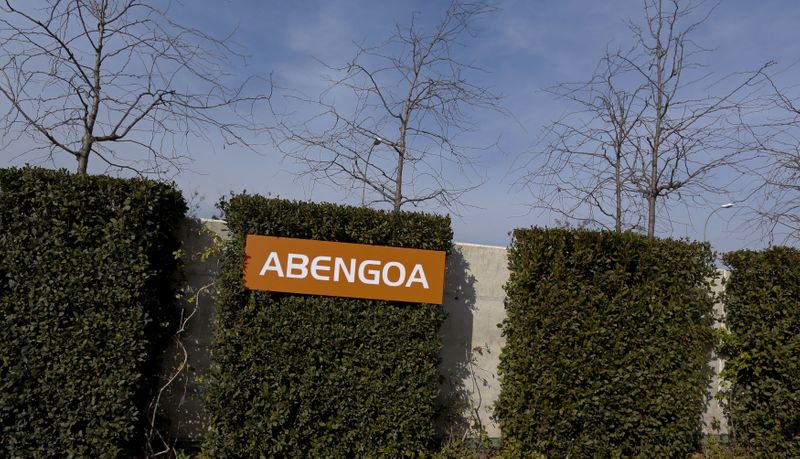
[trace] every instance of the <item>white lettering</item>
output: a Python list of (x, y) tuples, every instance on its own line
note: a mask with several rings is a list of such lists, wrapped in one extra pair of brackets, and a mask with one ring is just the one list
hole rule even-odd
[(343, 273), (345, 278), (347, 282), (351, 283), (355, 283), (356, 265), (356, 259), (350, 259), (349, 271), (346, 270), (347, 266), (342, 258), (335, 258), (334, 274), (333, 278), (334, 282), (338, 282), (340, 277), (340, 273)]
[(382, 266), (380, 261), (374, 260), (367, 260), (361, 261), (356, 269), (357, 261), (354, 257), (346, 261), (342, 258), (321, 255), (316, 257), (309, 263), (309, 258), (306, 254), (288, 253), (285, 270), (281, 263), (277, 252), (272, 251), (268, 255), (258, 275), (264, 276), (270, 271), (274, 272), (278, 277), (301, 279), (307, 278), (309, 274), (318, 281), (333, 281), (338, 283), (341, 279), (349, 283), (355, 283), (357, 274), (359, 282), (370, 285), (378, 285), (382, 283), (390, 287), (411, 287), (415, 284), (420, 284), (425, 289), (429, 289), (426, 273), (421, 264), (416, 264), (407, 278), (407, 267), (398, 261), (390, 261)]
[(421, 264), (416, 264), (411, 273), (404, 287), (410, 287), (412, 283), (418, 282), (422, 284), (423, 288), (429, 289), (429, 284), (428, 284), (424, 270)]
[(259, 274), (260, 276), (264, 276), (267, 271), (275, 271), (278, 277), (284, 277), (283, 269), (282, 269), (277, 253), (273, 251), (274, 252), (270, 252)]
[[(364, 260), (359, 266), (358, 275), (361, 282), (365, 284), (376, 285), (380, 284), (380, 270), (374, 269), (366, 270), (366, 266), (380, 266), (380, 262), (375, 260)], [(372, 277), (365, 277), (365, 273)]]
[[(286, 278), (294, 278), (301, 279), (307, 277), (308, 273), (308, 269), (307, 267), (309, 260), (307, 255), (290, 253), (289, 252), (287, 261), (286, 274)], [(300, 260), (299, 263), (294, 260)]]
[(320, 275), (319, 272), (322, 271), (326, 272), (330, 272), (331, 268), (328, 264), (319, 266), (321, 262), (331, 262), (331, 256), (317, 256), (312, 260), (310, 269), (312, 277), (317, 280), (324, 281), (330, 281), (330, 275)]
[[(392, 287), (396, 287), (402, 285), (405, 280), (406, 274), (406, 270), (404, 265), (398, 262), (391, 261), (385, 264), (382, 271), (383, 282), (388, 286)], [(391, 281), (389, 278), (389, 269), (395, 266), (398, 270), (399, 275), (397, 281)]]

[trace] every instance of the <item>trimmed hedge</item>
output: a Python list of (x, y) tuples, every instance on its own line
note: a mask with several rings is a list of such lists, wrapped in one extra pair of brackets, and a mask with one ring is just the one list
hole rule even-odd
[(715, 275), (712, 252), (707, 244), (667, 240), (651, 241), (637, 234), (531, 228), (515, 230), (509, 253), (510, 278), (505, 288), (507, 317), (502, 326), (507, 342), (501, 354), (499, 367), (502, 389), (495, 412), (503, 430), (504, 444), (524, 455), (535, 451), (556, 457), (679, 457), (688, 455), (697, 445), (711, 372), (707, 365), (713, 343), (713, 301), (708, 280)]
[(723, 399), (730, 426), (737, 443), (763, 457), (800, 457), (800, 251), (792, 248), (776, 247), (761, 252), (739, 251), (726, 254), (722, 259), (732, 270), (725, 290), (726, 324), (730, 333), (723, 342), (721, 354), (728, 359), (722, 376), (731, 383)]
[(116, 457), (136, 454), (142, 443), (141, 429), (147, 401), (147, 375), (156, 373), (148, 365), (173, 310), (175, 290), (174, 274), (178, 264), (173, 253), (179, 246), (175, 231), (183, 216), (187, 205), (175, 187), (146, 180), (124, 180), (26, 167), (0, 170), (0, 400), (0, 457)]
[(452, 235), (449, 217), (402, 212), (396, 213), (327, 204), (301, 203), (242, 194), (220, 202), (232, 236), (224, 254), (212, 352), (213, 361), (206, 402), (210, 425), (203, 451), (211, 457), (398, 457), (424, 454), (434, 443), (435, 400), (439, 391), (438, 354), (440, 347), (439, 328), (443, 320), (443, 309), (438, 305), (287, 294), (246, 290), (242, 284), (243, 245), (246, 234), (255, 234), (437, 250), (450, 250)]

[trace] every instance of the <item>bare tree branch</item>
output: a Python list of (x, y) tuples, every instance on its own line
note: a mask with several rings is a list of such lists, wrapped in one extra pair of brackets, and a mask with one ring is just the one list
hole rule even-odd
[(563, 83), (545, 90), (551, 94), (576, 106), (576, 110), (563, 116), (545, 127), (542, 137), (542, 149), (531, 155), (521, 169), (524, 173), (516, 178), (515, 186), (530, 193), (534, 198), (530, 208), (557, 215), (566, 222), (572, 221), (617, 231), (639, 228), (641, 221), (640, 197), (632, 183), (631, 138), (642, 119), (647, 106), (643, 96), (644, 85), (632, 85), (629, 66), (616, 56), (621, 54), (608, 51), (596, 66), (593, 77), (589, 81), (576, 83)]
[(781, 238), (780, 243), (795, 242), (800, 241), (800, 98), (797, 93), (797, 87), (779, 87), (772, 77), (768, 77), (770, 96), (757, 111), (761, 116), (761, 123), (748, 125), (747, 148), (758, 153), (757, 161), (750, 164), (746, 172), (757, 179), (757, 185), (750, 195), (755, 206), (744, 206), (748, 211), (748, 226), (751, 231), (754, 226), (760, 227), (762, 234), (768, 238), (770, 244), (774, 243), (776, 238)]
[(251, 148), (252, 136), (268, 131), (267, 126), (258, 121), (271, 96), (271, 81), (261, 78), (250, 78), (237, 84), (230, 70), (234, 58), (244, 57), (230, 46), (229, 37), (215, 38), (199, 30), (178, 24), (168, 18), (167, 12), (139, 0), (50, 0), (40, 8), (23, 2), (4, 0), (0, 7), (0, 95), (11, 107), (2, 118), (4, 140), (12, 145), (27, 138), (35, 143), (34, 151), (45, 145), (52, 155), (63, 151), (77, 158), (79, 173), (86, 173), (90, 156), (96, 154), (112, 168), (134, 169), (142, 173), (157, 173), (180, 168), (188, 159), (187, 133), (215, 144), (218, 135), (225, 144), (236, 143)]
[(704, 91), (698, 86), (709, 77), (707, 73), (696, 75), (703, 66), (696, 61), (705, 50), (692, 41), (692, 35), (709, 17), (715, 6), (701, 12), (705, 2), (696, 3), (680, 0), (645, 0), (644, 5), (646, 28), (630, 25), (636, 39), (638, 55), (632, 58), (620, 56), (646, 82), (648, 107), (634, 141), (639, 172), (634, 173), (633, 183), (647, 202), (647, 235), (654, 238), (657, 218), (657, 205), (675, 194), (679, 201), (705, 202), (707, 196), (726, 193), (728, 181), (721, 183), (713, 177), (714, 172), (725, 168), (729, 173), (736, 172), (736, 165), (745, 160), (743, 154), (747, 152), (735, 139), (740, 127), (738, 114), (752, 103), (758, 87), (763, 83), (764, 70), (773, 64), (769, 61), (756, 70), (745, 74), (742, 79), (731, 88), (718, 94)]
[(329, 87), (317, 99), (294, 95), (290, 99), (294, 102), (318, 108), (318, 114), (299, 123), (286, 116), (281, 123), (279, 149), (288, 157), (303, 165), (302, 173), (344, 189), (361, 189), (363, 205), (387, 203), (396, 211), (405, 205), (416, 206), (430, 200), (453, 211), (461, 202), (463, 194), (475, 186), (457, 186), (447, 178), (453, 174), (476, 175), (474, 151), (489, 149), (491, 145), (476, 147), (458, 144), (458, 136), (476, 128), (471, 119), (475, 109), (486, 109), (502, 113), (498, 97), (488, 89), (470, 82), (464, 74), (478, 69), (457, 59), (452, 52), (464, 35), (473, 35), (475, 20), (495, 10), (487, 2), (454, 0), (432, 32), (424, 32), (413, 19), (407, 28), (396, 23), (394, 35), (381, 46), (373, 48), (358, 46), (354, 59), (345, 66), (328, 68), (337, 77), (329, 79)]
[(760, 104), (758, 95), (765, 80), (765, 70), (774, 63), (768, 62), (756, 70), (728, 77), (708, 85), (709, 75), (698, 61), (705, 51), (692, 40), (693, 33), (708, 19), (715, 7), (705, 8), (705, 3), (685, 0), (643, 0), (644, 20), (642, 25), (628, 21), (634, 44), (630, 50), (607, 51), (589, 82), (575, 84), (565, 83), (548, 91), (578, 106), (578, 110), (553, 123), (545, 130), (545, 149), (528, 161), (526, 174), (517, 180), (517, 185), (534, 193), (533, 207), (561, 214), (565, 217), (609, 228), (612, 221), (614, 230), (639, 229), (644, 217), (648, 237), (655, 237), (657, 217), (669, 227), (669, 209), (677, 203), (686, 206), (703, 205), (711, 196), (726, 193), (753, 151), (741, 142), (748, 129), (743, 115)]

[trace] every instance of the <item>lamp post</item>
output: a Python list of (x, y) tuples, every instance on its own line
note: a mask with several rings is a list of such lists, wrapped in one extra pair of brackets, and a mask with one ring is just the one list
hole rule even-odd
[[(714, 359), (716, 362), (716, 372), (714, 384), (716, 385), (714, 395), (720, 390), (722, 382), (721, 376), (720, 376), (725, 366), (725, 360), (723, 359), (714, 351)], [(722, 328), (725, 328), (724, 315), (725, 317), (725, 309), (723, 303), (718, 303), (714, 305), (715, 315), (720, 315), (715, 320), (715, 325)], [(722, 205), (710, 212), (705, 221), (703, 235), (703, 242), (707, 242), (707, 227), (711, 217), (717, 212), (723, 209), (727, 209), (733, 207), (734, 203), (730, 202)], [(714, 281), (716, 284), (716, 275)]]
[(706, 220), (704, 225), (703, 240), (705, 243), (707, 240), (707, 226), (711, 217), (712, 216), (718, 211), (722, 209), (726, 209), (730, 208), (734, 206), (734, 203), (730, 202), (725, 204), (724, 204), (713, 210), (708, 216)]
[(367, 172), (370, 162), (372, 153), (375, 147), (380, 144), (386, 142), (381, 138), (375, 135), (373, 142), (368, 151), (367, 157), (364, 169), (364, 182), (362, 185), (362, 191), (361, 206), (364, 207), (365, 203), (366, 181), (368, 176)]

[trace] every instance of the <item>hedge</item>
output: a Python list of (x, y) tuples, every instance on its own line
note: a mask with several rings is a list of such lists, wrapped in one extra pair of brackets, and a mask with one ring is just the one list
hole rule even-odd
[(0, 406), (0, 457), (117, 457), (137, 454), (141, 447), (144, 409), (147, 405), (148, 375), (154, 374), (152, 357), (169, 319), (175, 294), (174, 274), (178, 264), (173, 253), (179, 246), (175, 231), (187, 207), (179, 192), (172, 186), (139, 179), (123, 180), (105, 177), (72, 175), (68, 172), (30, 168), (0, 170)]
[(732, 433), (739, 445), (751, 449), (755, 455), (763, 457), (800, 457), (800, 249), (776, 247), (760, 252), (746, 250), (726, 254), (722, 260), (731, 268), (731, 276), (725, 289), (726, 324), (730, 333), (724, 341), (721, 354), (728, 359), (723, 375), (730, 384), (724, 396), (724, 406)]
[(246, 290), (242, 284), (243, 245), (246, 234), (255, 234), (437, 250), (450, 250), (452, 235), (449, 217), (403, 212), (397, 213), (327, 204), (296, 202), (242, 194), (220, 202), (231, 236), (223, 257), (212, 354), (212, 370), (205, 401), (210, 425), (203, 452), (211, 457), (399, 457), (425, 454), (434, 443), (435, 400), (439, 391), (438, 354), (440, 347), (439, 328), (443, 320), (443, 310), (439, 305), (288, 294)]
[(713, 301), (708, 280), (715, 274), (712, 253), (708, 245), (671, 240), (650, 240), (637, 234), (534, 228), (515, 230), (509, 252), (510, 277), (505, 289), (507, 318), (502, 324), (506, 345), (501, 354), (499, 369), (502, 390), (494, 410), (503, 431), (504, 445), (519, 452), (536, 452), (555, 457), (684, 457), (697, 446), (706, 398), (706, 390), (711, 374), (707, 366), (713, 341)]

